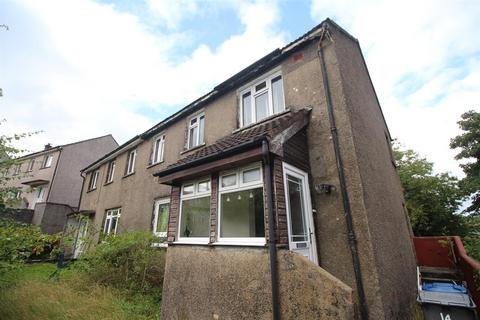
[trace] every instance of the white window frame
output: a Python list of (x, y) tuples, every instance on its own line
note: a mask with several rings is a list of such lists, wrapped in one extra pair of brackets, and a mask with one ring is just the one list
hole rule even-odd
[[(202, 112), (193, 116), (188, 119), (187, 141), (187, 149), (192, 149), (201, 145), (204, 143), (205, 118), (205, 114), (206, 113)], [(190, 131), (196, 128), (198, 128), (198, 133), (196, 141), (190, 146)], [(204, 124), (203, 128), (200, 128), (200, 121), (202, 117), (204, 120)], [(196, 123), (192, 125), (191, 122), (196, 119)], [(200, 130), (203, 129), (203, 131)]]
[(53, 156), (52, 154), (48, 154), (47, 156), (46, 154), (43, 162), (42, 168), (47, 168), (51, 167), (53, 160)]
[(158, 136), (153, 140), (153, 148), (152, 153), (151, 164), (157, 164), (163, 162), (164, 158), (165, 138), (166, 138), (165, 134), (162, 134)]
[[(110, 209), (106, 211), (105, 222), (103, 230), (104, 234), (110, 235), (111, 234), (116, 235), (121, 215), (121, 212), (122, 208), (121, 207), (117, 208)], [(115, 231), (114, 229), (112, 233), (111, 226), (111, 220), (116, 217), (117, 221), (115, 227)]]
[(38, 186), (36, 192), (35, 203), (38, 203), (43, 201), (44, 200), (45, 192), (45, 187), (43, 186)]
[[(180, 205), (179, 216), (177, 228), (177, 243), (200, 244), (208, 244), (209, 240), (210, 230), (207, 237), (181, 237), (181, 229), (180, 231), (183, 214), (183, 200), (190, 200), (209, 196), (211, 200), (211, 180), (210, 176), (205, 178), (199, 179), (194, 181), (190, 181), (185, 183), (181, 185)], [(202, 192), (198, 191), (198, 184), (209, 181), (209, 190)], [(188, 185), (193, 185), (193, 193), (185, 195), (183, 191), (185, 186), (190, 186)], [(210, 202), (209, 207), (211, 211), (211, 201)], [(210, 213), (209, 215), (209, 221), (210, 219)]]
[[(255, 80), (239, 91), (239, 110), (240, 128), (247, 127), (274, 115), (282, 112), (286, 110), (285, 101), (285, 90), (283, 84), (283, 80), (284, 78), (282, 72), (279, 70), (277, 70), (261, 78)], [(274, 111), (273, 101), (272, 80), (281, 75), (282, 87), (283, 102), (283, 110), (279, 111), (276, 114)], [(260, 120), (256, 120), (256, 112), (255, 97), (261, 95), (266, 92), (267, 92), (268, 101), (267, 116)], [(248, 124), (244, 124), (243, 107), (243, 95), (250, 92), (251, 106), (251, 116), (252, 122)], [(266, 87), (257, 92), (255, 91), (255, 87), (264, 82), (266, 83)]]
[[(155, 200), (154, 205), (154, 211), (153, 230), (153, 234), (158, 237), (165, 238), (167, 238), (168, 232), (168, 224), (167, 226), (167, 230), (164, 232), (158, 232), (156, 231), (157, 227), (159, 210), (160, 206), (166, 204), (170, 204), (170, 198), (163, 198)], [(169, 207), (169, 214), (170, 212), (170, 205)]]
[[(133, 149), (128, 152), (127, 160), (126, 175), (133, 174), (135, 171), (135, 164), (137, 153), (137, 149)], [(132, 156), (132, 161), (131, 159)]]
[(113, 179), (115, 171), (116, 163), (116, 159), (112, 160), (108, 163), (107, 168), (106, 182), (104, 183), (109, 183), (113, 182)]
[(19, 163), (15, 165), (14, 171), (13, 175), (18, 175), (20, 173), (21, 169), (21, 167), (22, 163)]
[(35, 161), (35, 159), (30, 159), (29, 163), (28, 164), (26, 173), (27, 172), (32, 172), (33, 170), (34, 165)]
[(99, 176), (99, 169), (95, 170), (91, 173), (89, 184), (89, 191), (94, 190), (96, 189)]
[[(264, 193), (263, 176), (263, 169), (261, 163), (257, 163), (249, 166), (239, 168), (235, 170), (222, 172), (219, 176), (218, 196), (217, 201), (218, 206), (217, 211), (217, 240), (216, 244), (237, 245), (243, 245), (264, 246), (266, 243), (266, 231), (264, 237), (221, 237), (220, 227), (221, 229), (221, 196), (224, 194), (254, 189), (261, 187)], [(243, 172), (248, 171), (254, 169), (260, 169), (260, 180), (246, 183), (243, 182)], [(222, 177), (231, 175), (236, 174), (236, 182), (234, 186), (222, 187)], [(264, 212), (266, 207), (264, 202)], [(265, 218), (265, 211), (264, 213), (264, 220)]]

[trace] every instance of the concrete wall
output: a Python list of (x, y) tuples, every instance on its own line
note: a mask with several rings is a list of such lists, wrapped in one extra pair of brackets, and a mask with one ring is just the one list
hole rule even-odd
[[(168, 248), (162, 303), (162, 319), (272, 319), (270, 270), (267, 249), (212, 247), (173, 246)], [(353, 311), (352, 290), (340, 281), (322, 269), (302, 257), (282, 249), (278, 254), (280, 294), (280, 310), (282, 319), (353, 319)]]
[(0, 219), (11, 219), (19, 222), (24, 223), (30, 224), (32, 221), (32, 219), (34, 211), (30, 209), (22, 209), (8, 208), (2, 207), (4, 208), (0, 208)]
[(35, 207), (32, 223), (36, 225), (40, 225), (41, 230), (45, 233), (54, 234), (63, 231), (67, 218), (67, 214), (71, 213), (75, 211), (75, 209), (67, 205), (46, 202), (37, 203)]
[(54, 179), (52, 183), (51, 189), (45, 201), (64, 204), (74, 207), (78, 207), (83, 180), (80, 174), (80, 170), (102, 156), (116, 148), (118, 145), (111, 135), (87, 140), (63, 146), (60, 156)]

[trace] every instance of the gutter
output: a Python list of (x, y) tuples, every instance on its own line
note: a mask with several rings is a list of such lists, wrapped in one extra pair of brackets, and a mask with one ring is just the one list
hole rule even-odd
[(270, 264), (271, 282), (273, 320), (280, 320), (279, 297), (278, 273), (277, 262), (277, 255), (276, 240), (274, 230), (274, 225), (273, 206), (272, 195), (273, 191), (272, 186), (272, 179), (270, 163), (270, 154), (269, 145), (267, 139), (262, 139), (262, 160), (264, 167), (266, 185), (268, 217), (269, 246), (269, 256)]
[(323, 83), (327, 106), (327, 110), (331, 134), (334, 150), (343, 204), (344, 215), (347, 228), (347, 239), (351, 253), (357, 291), (359, 300), (359, 304), (361, 319), (365, 320), (369, 319), (369, 313), (362, 278), (361, 268), (358, 249), (357, 245), (357, 241), (354, 229), (350, 203), (347, 189), (343, 163), (341, 156), (339, 140), (335, 120), (333, 109), (331, 94), (329, 86), (329, 82), (322, 44), (323, 37), (328, 31), (324, 30), (320, 39), (318, 52), (323, 80)]

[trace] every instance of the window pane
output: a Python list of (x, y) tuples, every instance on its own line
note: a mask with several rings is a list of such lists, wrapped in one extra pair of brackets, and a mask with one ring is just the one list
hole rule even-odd
[(278, 76), (272, 80), (272, 91), (273, 105), (274, 113), (277, 113), (283, 111), (285, 107), (284, 105), (283, 84), (281, 76)]
[(255, 98), (256, 116), (256, 120), (257, 122), (267, 117), (268, 115), (268, 96), (266, 92), (256, 97)]
[(291, 176), (288, 176), (288, 183), (289, 203), (291, 226), (291, 241), (308, 241), (307, 230), (304, 211), (303, 200), (304, 195), (303, 194), (301, 180)]
[(117, 226), (117, 219), (119, 219), (115, 216), (116, 217), (112, 217), (111, 222), (110, 231), (109, 229), (110, 233), (109, 231), (110, 234), (115, 234), (116, 224)]
[(264, 221), (263, 188), (257, 188), (255, 189), (247, 190), (238, 192), (234, 192), (221, 195), (221, 214), (220, 237), (265, 237)]
[(200, 144), (204, 142), (204, 128), (205, 118), (203, 115), (200, 119), (199, 126), (199, 143), (197, 144)]
[(232, 186), (236, 184), (236, 174), (230, 174), (232, 175), (223, 176), (222, 179), (222, 187), (227, 187)]
[(263, 82), (255, 86), (255, 91), (257, 92), (265, 88), (266, 88), (266, 82)]
[(190, 120), (190, 124), (191, 126), (195, 124), (196, 124), (197, 120), (197, 118), (194, 118)]
[(198, 192), (206, 192), (210, 190), (210, 181), (206, 181), (198, 183)]
[(197, 145), (198, 133), (198, 127), (193, 127), (195, 128), (191, 128), (189, 134), (189, 148), (191, 148)]
[(257, 181), (261, 180), (260, 179), (260, 169), (258, 168), (253, 169), (247, 170), (243, 172), (243, 183), (247, 183)]
[(182, 201), (181, 223), (180, 230), (180, 237), (209, 237), (210, 221), (210, 196), (207, 197), (205, 197), (187, 200)]
[(168, 203), (164, 203), (166, 204), (160, 204), (158, 210), (157, 224), (156, 227), (155, 232), (159, 233), (160, 232), (166, 232), (167, 230), (168, 219), (169, 211), (169, 207), (170, 207)]
[(250, 91), (242, 96), (243, 114), (243, 126), (245, 126), (251, 123), (252, 123), (252, 119), (251, 102), (251, 96)]
[(194, 185), (192, 184), (188, 185), (185, 185), (183, 188), (183, 193), (184, 195), (193, 194), (194, 190)]

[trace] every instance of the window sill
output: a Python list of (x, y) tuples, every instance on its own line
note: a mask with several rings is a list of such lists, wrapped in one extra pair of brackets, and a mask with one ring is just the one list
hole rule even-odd
[(152, 243), (151, 247), (162, 248), (167, 248), (168, 246), (169, 245), (165, 242), (166, 243)]
[(49, 167), (42, 167), (38, 170), (41, 170), (51, 168), (51, 166), (47, 166)]
[(246, 130), (261, 124), (265, 122), (269, 121), (277, 117), (279, 117), (290, 112), (291, 112), (290, 108), (286, 108), (284, 111), (274, 114), (263, 119), (259, 121), (236, 129), (232, 131), (232, 133), (236, 133), (241, 131)]
[(128, 174), (127, 174), (122, 177), (122, 179), (129, 177), (135, 174), (135, 172), (133, 172)]
[(253, 242), (235, 241), (219, 241), (211, 244), (211, 245), (218, 246), (246, 246), (265, 247), (266, 245), (266, 241), (258, 242)]
[(175, 245), (208, 245), (209, 243), (209, 239), (203, 239), (201, 240), (179, 240), (172, 243)]
[(114, 181), (113, 180), (111, 181), (107, 182), (103, 185), (106, 186), (112, 184)]
[(146, 168), (148, 169), (154, 167), (163, 163), (164, 163), (164, 160), (151, 164), (149, 164)]
[(97, 190), (97, 188), (94, 188), (87, 190), (86, 194), (87, 193), (92, 192), (96, 190)]
[(181, 152), (180, 154), (182, 155), (191, 151), (193, 151), (201, 148), (205, 146), (206, 144), (204, 141), (203, 143), (189, 149), (187, 149)]

